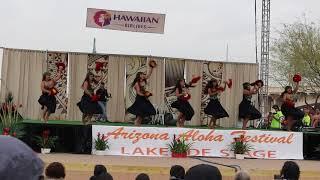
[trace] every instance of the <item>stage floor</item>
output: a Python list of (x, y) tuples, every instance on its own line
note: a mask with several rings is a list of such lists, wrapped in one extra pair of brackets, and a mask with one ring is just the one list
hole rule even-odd
[[(168, 158), (136, 157), (114, 156), (77, 155), (71, 154), (50, 154), (44, 155), (40, 154), (41, 159), (47, 164), (56, 161), (62, 162), (66, 166), (67, 175), (66, 179), (73, 180), (87, 180), (92, 175), (94, 166), (96, 164), (102, 164), (106, 166), (109, 172), (113, 175), (114, 179), (121, 180), (135, 179), (135, 176), (140, 173), (144, 172), (149, 174), (152, 180), (160, 180), (169, 179), (169, 171), (171, 166), (178, 164), (183, 166), (186, 170), (190, 167), (205, 162), (191, 158), (182, 159)], [(228, 165), (239, 165), (244, 170), (248, 171), (251, 175), (251, 179), (268, 180), (273, 179), (273, 174), (278, 174), (285, 160), (273, 160), (251, 159), (240, 160), (220, 158), (202, 158), (205, 160), (212, 162), (220, 163)], [(319, 179), (320, 175), (319, 166), (320, 168), (320, 161), (312, 161), (302, 160), (300, 161), (296, 161), (300, 167), (302, 180), (314, 180)], [(221, 171), (224, 180), (232, 180), (235, 173), (233, 169), (228, 168), (216, 165)]]

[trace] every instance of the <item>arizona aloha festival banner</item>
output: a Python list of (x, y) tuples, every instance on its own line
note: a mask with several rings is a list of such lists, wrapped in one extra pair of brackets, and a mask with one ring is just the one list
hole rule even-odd
[(246, 154), (246, 158), (273, 159), (303, 159), (303, 134), (299, 132), (266, 131), (256, 130), (220, 130), (200, 129), (178, 128), (166, 128), (144, 127), (103, 126), (99, 125), (93, 125), (92, 128), (93, 148), (92, 152), (95, 153), (94, 145), (94, 141), (97, 137), (98, 133), (103, 134), (108, 140), (110, 149), (105, 150), (105, 155), (135, 156), (164, 157), (172, 156), (168, 149), (168, 145), (173, 139), (174, 135), (178, 136), (184, 136), (185, 140), (193, 144), (188, 154), (190, 156), (215, 157), (234, 157), (234, 153), (230, 151), (230, 145), (234, 140), (234, 138), (244, 135), (245, 141), (252, 145), (253, 150)]
[(143, 13), (139, 12), (119, 11), (99, 9), (87, 8), (87, 18), (86, 25), (87, 27), (104, 29), (108, 29), (124, 31), (140, 32), (147, 33), (153, 33), (164, 34), (165, 14)]

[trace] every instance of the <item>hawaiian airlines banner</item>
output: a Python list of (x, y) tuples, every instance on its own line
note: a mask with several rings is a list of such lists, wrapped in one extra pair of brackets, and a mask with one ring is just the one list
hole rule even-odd
[(155, 33), (164, 34), (165, 14), (142, 13), (138, 12), (119, 11), (109, 10), (97, 9), (87, 8), (87, 18), (86, 25), (87, 27), (104, 29), (108, 29), (124, 31), (140, 32), (147, 33)]
[(252, 145), (253, 149), (245, 156), (249, 158), (280, 159), (303, 159), (303, 137), (302, 133), (298, 132), (262, 131), (258, 130), (251, 130), (247, 131), (239, 130), (217, 130), (199, 129), (177, 128), (165, 128), (143, 127), (102, 126), (94, 125), (92, 130), (93, 144), (93, 153), (95, 153), (94, 145), (94, 141), (97, 137), (98, 133), (108, 139), (110, 149), (103, 152), (107, 155), (138, 156), (157, 156), (161, 157), (171, 156), (167, 145), (173, 140), (174, 135), (178, 136), (184, 136), (185, 140), (193, 143), (192, 147), (188, 153), (191, 156), (216, 157), (234, 157), (234, 153), (230, 151), (230, 144), (235, 140), (233, 139), (243, 135), (245, 141)]

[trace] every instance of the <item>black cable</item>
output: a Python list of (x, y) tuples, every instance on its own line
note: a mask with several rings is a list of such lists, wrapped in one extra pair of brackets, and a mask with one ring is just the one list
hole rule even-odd
[(235, 171), (236, 172), (241, 171), (241, 167), (238, 165), (227, 165), (219, 163), (213, 162), (199, 158), (200, 157), (190, 157), (190, 158), (199, 160), (200, 161), (205, 162), (211, 164), (222, 166), (234, 169)]

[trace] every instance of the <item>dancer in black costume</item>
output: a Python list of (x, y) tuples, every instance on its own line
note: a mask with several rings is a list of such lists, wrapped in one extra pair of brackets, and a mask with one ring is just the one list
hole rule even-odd
[(243, 124), (242, 129), (246, 129), (247, 128), (247, 124), (249, 120), (253, 120), (258, 119), (262, 117), (261, 113), (251, 104), (251, 99), (253, 94), (257, 94), (259, 89), (263, 86), (263, 82), (262, 80), (258, 80), (253, 83), (247, 83), (249, 82), (243, 83), (243, 99), (239, 105), (239, 118), (242, 119), (243, 119)]
[(94, 93), (94, 88), (93, 90), (92, 85), (95, 81), (93, 73), (89, 72), (90, 73), (87, 73), (86, 77), (81, 87), (84, 91), (84, 93), (81, 99), (81, 101), (77, 103), (78, 106), (81, 112), (83, 113), (82, 120), (85, 125), (91, 123), (92, 116), (95, 114), (102, 114), (102, 111), (97, 101), (98, 101), (97, 97)]
[(178, 79), (175, 87), (173, 91), (176, 95), (177, 96), (177, 100), (171, 104), (172, 109), (173, 108), (176, 108), (179, 112), (178, 118), (176, 123), (177, 127), (183, 127), (185, 121), (190, 121), (192, 118), (194, 114), (194, 111), (192, 107), (188, 101), (189, 98), (184, 98), (190, 96), (189, 91), (189, 87), (195, 87), (190, 83), (186, 84), (185, 79)]
[(142, 122), (143, 118), (157, 114), (155, 109), (149, 100), (148, 97), (150, 97), (152, 94), (146, 90), (147, 79), (149, 79), (152, 73), (154, 67), (150, 66), (151, 68), (147, 75), (146, 74), (142, 72), (138, 72), (132, 84), (133, 89), (134, 88), (136, 92), (136, 96), (135, 101), (126, 111), (137, 116), (134, 123), (136, 126), (140, 126)]
[(42, 94), (38, 100), (39, 104), (43, 107), (40, 108), (43, 110), (42, 119), (43, 119), (45, 123), (47, 123), (49, 118), (50, 114), (55, 113), (57, 101), (55, 95), (58, 93), (56, 89), (55, 90), (55, 86), (57, 82), (61, 77), (61, 75), (62, 69), (59, 69), (55, 78), (50, 78), (51, 74), (49, 72), (45, 72), (43, 75), (41, 84), (41, 88)]
[(296, 86), (294, 90), (293, 91), (291, 86), (287, 86), (286, 85), (285, 90), (281, 95), (281, 97), (283, 101), (283, 103), (281, 106), (281, 110), (285, 117), (288, 124), (287, 125), (287, 130), (291, 132), (292, 128), (297, 121), (301, 121), (304, 116), (304, 115), (303, 111), (299, 110), (300, 109), (295, 108), (295, 101), (294, 96), (298, 90), (299, 86), (299, 82), (296, 82)]
[(205, 88), (205, 93), (210, 95), (210, 100), (208, 104), (204, 110), (205, 113), (212, 116), (210, 121), (208, 125), (209, 128), (213, 129), (216, 125), (216, 120), (221, 118), (228, 117), (230, 116), (228, 114), (222, 106), (219, 100), (219, 98), (218, 96), (225, 90), (227, 83), (226, 81), (222, 82), (224, 83), (223, 87), (219, 85), (218, 81), (215, 79), (213, 79), (209, 81)]

